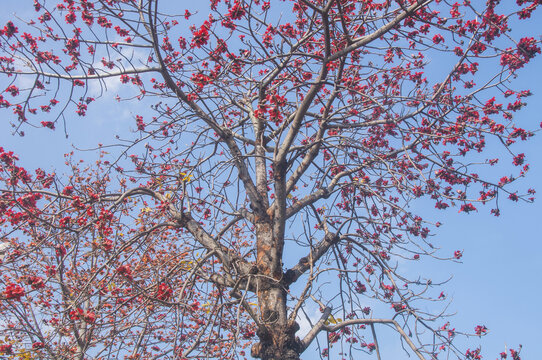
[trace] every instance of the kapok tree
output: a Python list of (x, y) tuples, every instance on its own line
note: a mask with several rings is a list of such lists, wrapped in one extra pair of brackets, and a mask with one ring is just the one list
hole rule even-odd
[[(70, 127), (72, 120), (100, 110), (100, 96), (113, 96), (106, 88), (112, 81), (127, 84), (118, 93), (119, 106), (148, 105), (148, 111), (134, 114), (133, 127), (118, 135), (119, 142), (90, 165), (67, 156), (67, 167), (54, 173), (22, 168), (16, 155), (2, 148), (0, 218), (2, 229), (1, 352), (10, 356), (55, 359), (244, 358), (248, 352), (261, 359), (297, 359), (314, 341), (323, 357), (379, 355), (384, 345), (375, 335), (384, 325), (395, 329), (407, 353), (420, 359), (453, 357), (478, 360), (480, 350), (459, 350), (452, 342), (459, 334), (440, 313), (427, 313), (425, 303), (438, 301), (446, 308), (445, 289), (430, 280), (430, 272), (414, 273), (403, 265), (431, 259), (458, 261), (463, 253), (441, 254), (428, 238), (434, 224), (409, 210), (409, 203), (421, 204), (416, 208), (470, 212), (485, 209), (499, 215), (498, 197), (532, 202), (533, 189), (523, 194), (509, 185), (528, 170), (523, 153), (515, 153), (513, 144), (533, 135), (513, 117), (531, 91), (513, 88), (512, 80), (540, 51), (536, 37), (511, 30), (512, 25), (529, 20), (541, 1), (525, 0), (500, 4), (498, 0), (453, 2), (425, 0), (300, 0), (296, 1), (216, 0), (187, 9), (188, 3), (147, 0), (67, 0), (57, 3), (35, 0), (36, 19), (9, 21), (1, 31), (2, 107), (13, 115), (14, 132), (39, 131), (30, 127)], [(515, 175), (500, 177), (483, 171), (498, 162), (518, 166)], [(304, 309), (320, 307), (321, 317), (314, 320)], [(300, 335), (298, 322), (310, 322), (310, 330)], [(478, 325), (474, 335), (483, 335), (488, 329)]]

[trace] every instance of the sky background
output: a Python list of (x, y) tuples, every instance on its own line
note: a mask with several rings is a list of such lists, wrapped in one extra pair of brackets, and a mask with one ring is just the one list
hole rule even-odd
[[(449, 297), (454, 297), (449, 311), (458, 313), (452, 320), (456, 329), (472, 331), (476, 325), (483, 324), (489, 328), (489, 334), (481, 339), (470, 339), (467, 347), (474, 348), (481, 344), (486, 359), (495, 359), (506, 346), (515, 348), (523, 343), (522, 359), (542, 359), (542, 348), (540, 344), (542, 337), (542, 305), (538, 303), (542, 297), (541, 267), (542, 263), (542, 199), (538, 199), (534, 204), (516, 203), (506, 200), (500, 201), (501, 216), (497, 218), (489, 213), (490, 206), (478, 206), (478, 211), (470, 214), (458, 213), (455, 207), (443, 212), (425, 211), (426, 218), (443, 223), (432, 241), (442, 248), (443, 253), (449, 254), (458, 249), (464, 250), (462, 264), (442, 262), (430, 265), (436, 281), (454, 276), (446, 288)], [(21, 164), (30, 169), (39, 167), (62, 174), (63, 154), (75, 149), (92, 149), (99, 143), (109, 144), (115, 141), (114, 135), (124, 133), (135, 128), (134, 116), (143, 105), (136, 102), (118, 103), (113, 98), (121, 82), (110, 82), (110, 92), (96, 104), (90, 107), (87, 117), (74, 116), (67, 119), (69, 138), (60, 128), (56, 131), (40, 128), (27, 128), (25, 137), (13, 136), (9, 121), (13, 116), (2, 109), (0, 113), (0, 146), (17, 153), (21, 159)], [(515, 88), (530, 89), (534, 95), (527, 99), (528, 106), (514, 116), (523, 127), (536, 130), (542, 121), (542, 57), (538, 56), (526, 69), (519, 70)], [(524, 152), (531, 167), (527, 178), (520, 180), (522, 188), (532, 187), (542, 193), (542, 133), (514, 148), (517, 153)], [(34, 14), (31, 0), (15, 1), (1, 0), (0, 25), (4, 24), (16, 14), (23, 18)], [(80, 152), (77, 157), (88, 159), (95, 159), (95, 151)], [(0, 89), (7, 87), (6, 79), (0, 76)], [(540, 30), (532, 29), (534, 35), (540, 34)], [(404, 354), (393, 350), (388, 354)], [(500, 157), (497, 153), (486, 157)], [(539, 10), (538, 19), (542, 20)]]

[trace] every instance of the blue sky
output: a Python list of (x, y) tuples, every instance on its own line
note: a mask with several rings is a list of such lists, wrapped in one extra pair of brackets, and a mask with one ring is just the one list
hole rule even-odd
[[(453, 276), (447, 291), (453, 302), (450, 310), (457, 313), (453, 320), (455, 328), (473, 331), (475, 325), (484, 324), (490, 329), (489, 335), (481, 339), (471, 339), (468, 346), (472, 348), (481, 344), (487, 359), (495, 358), (506, 346), (516, 348), (518, 344), (523, 344), (523, 359), (542, 359), (541, 335), (542, 310), (538, 302), (542, 295), (540, 283), (540, 267), (542, 263), (542, 200), (538, 199), (534, 204), (516, 203), (506, 200), (500, 201), (501, 216), (496, 218), (489, 214), (489, 207), (480, 206), (478, 211), (469, 215), (457, 213), (457, 208), (434, 214), (433, 219), (443, 223), (436, 234), (436, 241), (446, 254), (458, 249), (464, 250), (463, 264), (439, 262), (433, 265), (432, 272), (444, 279)], [(41, 167), (49, 171), (58, 168), (57, 173), (62, 173), (63, 154), (72, 150), (74, 145), (79, 149), (93, 148), (99, 143), (107, 144), (115, 141), (114, 135), (135, 128), (134, 116), (140, 104), (116, 103), (112, 96), (107, 96), (94, 105), (85, 118), (75, 117), (68, 119), (69, 138), (65, 138), (63, 131), (27, 128), (25, 137), (13, 136), (7, 119), (12, 117), (4, 112), (0, 123), (0, 146), (20, 154), (22, 164), (29, 168)], [(515, 83), (517, 88), (531, 89), (534, 95), (527, 99), (528, 106), (516, 115), (516, 119), (527, 128), (536, 129), (542, 121), (542, 58), (538, 57), (527, 68), (519, 71), (519, 78)], [(523, 188), (532, 187), (542, 193), (542, 137), (538, 135), (515, 148), (518, 153), (524, 152), (531, 167), (527, 178), (520, 180)], [(11, 19), (14, 11), (22, 17), (32, 13), (31, 0), (2, 2), (4, 9), (0, 15), (0, 25)], [(78, 156), (89, 159), (93, 158), (95, 152), (85, 152)], [(6, 87), (5, 78), (0, 77), (0, 88)]]

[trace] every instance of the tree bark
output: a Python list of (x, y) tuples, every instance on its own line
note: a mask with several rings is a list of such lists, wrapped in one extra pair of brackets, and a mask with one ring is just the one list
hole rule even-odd
[(261, 314), (262, 318), (262, 325), (258, 332), (260, 342), (255, 345), (252, 350), (252, 356), (260, 358), (264, 360), (300, 360), (299, 356), (302, 349), (301, 342), (295, 335), (299, 328), (296, 322), (289, 323), (287, 319), (282, 317), (281, 314), (286, 311), (286, 291), (276, 287), (259, 292), (258, 296), (260, 300), (260, 308), (264, 310)]
[(260, 358), (264, 360), (298, 360), (302, 347), (299, 339), (295, 335), (299, 327), (296, 322), (288, 322), (287, 299), (287, 290), (282, 281), (283, 274), (282, 269), (282, 258), (283, 242), (274, 236), (270, 218), (256, 220), (258, 281), (257, 292), (260, 314), (260, 327), (258, 331), (260, 342), (254, 345), (251, 352), (253, 357)]

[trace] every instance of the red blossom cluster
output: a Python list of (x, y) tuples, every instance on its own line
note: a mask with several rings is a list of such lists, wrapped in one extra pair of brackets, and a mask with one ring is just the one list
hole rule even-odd
[(8, 283), (3, 293), (3, 296), (7, 299), (15, 300), (20, 301), (25, 294), (24, 288), (23, 288), (17, 284), (12, 283)]

